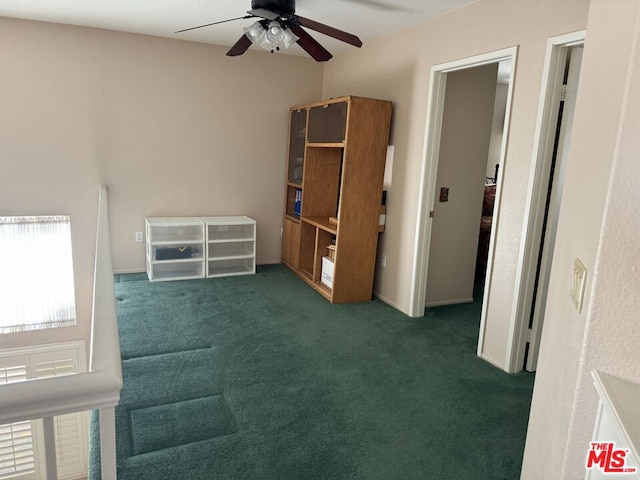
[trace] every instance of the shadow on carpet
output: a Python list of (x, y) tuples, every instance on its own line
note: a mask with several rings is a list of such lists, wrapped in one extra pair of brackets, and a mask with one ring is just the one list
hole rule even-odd
[[(256, 275), (203, 280), (149, 283), (143, 275), (122, 275), (115, 278), (124, 383), (116, 413), (118, 480), (235, 479), (261, 480), (316, 479), (515, 479), (519, 477), (534, 375), (528, 373), (508, 375), (479, 359), (475, 354), (479, 324), (480, 303), (430, 309), (422, 318), (409, 318), (378, 300), (361, 304), (331, 305), (282, 266), (260, 266)], [(89, 480), (100, 479), (97, 412), (92, 412)]]

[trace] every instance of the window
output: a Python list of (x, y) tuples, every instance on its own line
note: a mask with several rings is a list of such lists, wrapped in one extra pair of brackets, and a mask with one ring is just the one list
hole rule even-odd
[(70, 220), (68, 216), (29, 216), (27, 217), (0, 217), (0, 334), (76, 325), (76, 318), (70, 228)]

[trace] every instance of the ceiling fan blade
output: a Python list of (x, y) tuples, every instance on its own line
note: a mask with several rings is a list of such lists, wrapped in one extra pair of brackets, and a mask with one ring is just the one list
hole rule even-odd
[(280, 15), (277, 13), (264, 9), (253, 9), (247, 12), (247, 13), (255, 17), (260, 17), (269, 20), (274, 20), (278, 19)]
[(329, 52), (304, 30), (299, 25), (293, 25), (289, 27), (293, 33), (298, 37), (297, 43), (313, 58), (319, 62), (327, 61), (332, 58), (332, 54)]
[(238, 56), (244, 54), (249, 47), (251, 46), (252, 42), (247, 36), (243, 34), (240, 38), (231, 48), (226, 54), (228, 56)]
[(297, 16), (297, 20), (301, 25), (331, 37), (358, 47), (362, 47), (362, 41), (357, 36), (312, 20), (303, 17)]
[(184, 29), (175, 32), (176, 34), (192, 30), (210, 26), (237, 20), (246, 19), (255, 17), (255, 15), (246, 15), (246, 16), (229, 19), (215, 22), (201, 25)]

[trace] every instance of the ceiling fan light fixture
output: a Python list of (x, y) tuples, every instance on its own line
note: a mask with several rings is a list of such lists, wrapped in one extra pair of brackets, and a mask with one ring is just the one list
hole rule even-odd
[(285, 49), (288, 48), (296, 42), (300, 38), (294, 34), (289, 28), (285, 28), (284, 31), (282, 42), (284, 46)]
[(268, 25), (266, 29), (265, 36), (271, 43), (276, 45), (283, 39), (284, 35), (284, 31), (281, 25), (278, 21), (271, 21)]
[(279, 51), (281, 46), (286, 49), (298, 40), (298, 38), (292, 31), (277, 20), (269, 21), (265, 29), (264, 22), (260, 25), (264, 28), (264, 36), (261, 37), (259, 43), (261, 47), (272, 52)]
[(268, 35), (264, 35), (261, 39), (259, 43), (259, 44), (262, 48), (266, 50), (270, 50), (273, 54), (276, 50), (279, 50), (277, 43), (273, 43), (267, 36)]
[(258, 43), (261, 39), (265, 33), (264, 27), (261, 21), (257, 21), (250, 26), (243, 29), (246, 36), (254, 43)]
[(278, 21), (274, 20), (267, 25), (265, 31), (265, 35), (261, 42), (261, 47), (274, 53), (274, 51), (279, 50), (279, 43), (283, 40), (284, 36), (284, 31), (282, 25)]

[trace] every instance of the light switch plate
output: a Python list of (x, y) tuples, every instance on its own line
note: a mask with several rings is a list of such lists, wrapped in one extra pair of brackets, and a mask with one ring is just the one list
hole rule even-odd
[(573, 272), (573, 281), (570, 295), (573, 303), (578, 313), (581, 313), (585, 293), (587, 270), (586, 268), (579, 258), (576, 258), (574, 263)]

